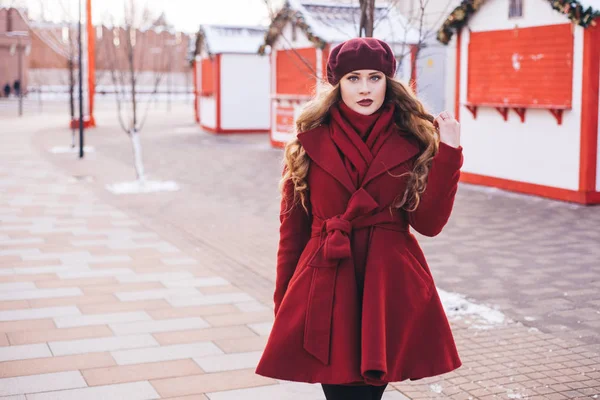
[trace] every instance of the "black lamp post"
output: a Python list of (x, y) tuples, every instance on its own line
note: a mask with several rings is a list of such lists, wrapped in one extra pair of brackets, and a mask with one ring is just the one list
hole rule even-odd
[(79, 69), (79, 146), (80, 144), (79, 153), (79, 158), (84, 158), (84, 132), (83, 109), (83, 77), (82, 42), (82, 9), (81, 0), (78, 0), (79, 6), (78, 31), (78, 47), (79, 57), (78, 61)]

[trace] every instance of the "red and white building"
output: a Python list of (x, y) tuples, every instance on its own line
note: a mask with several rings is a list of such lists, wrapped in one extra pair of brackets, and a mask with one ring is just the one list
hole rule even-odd
[[(319, 81), (326, 79), (326, 65), (330, 49), (348, 39), (359, 36), (358, 25), (360, 10), (357, 5), (345, 5), (337, 3), (318, 3), (299, 0), (288, 0), (273, 19), (260, 52), (270, 48), (271, 76), (270, 86), (271, 90), (271, 127), (270, 138), (273, 146), (280, 147), (294, 137), (294, 121), (304, 103), (311, 98)], [(384, 40), (391, 45), (399, 61), (397, 76), (407, 81), (417, 79), (416, 74), (415, 46), (419, 41), (419, 33), (409, 27), (407, 21), (392, 8), (384, 6), (376, 7), (374, 37)]]
[(269, 59), (258, 54), (258, 49), (264, 40), (265, 28), (255, 27), (203, 25), (198, 32), (194, 61), (194, 103), (196, 120), (204, 130), (216, 133), (268, 132), (270, 127), (269, 108), (269, 93), (270, 71)]
[(547, 0), (486, 0), (470, 15), (457, 8), (446, 21), (447, 25), (460, 19), (461, 25), (450, 39), (448, 93), (462, 127), (462, 141), (465, 157), (462, 176), (464, 182), (495, 187), (518, 192), (585, 204), (600, 204), (599, 122), (600, 36), (600, 0), (585, 0), (584, 10), (591, 6), (595, 25), (573, 23), (566, 14), (572, 2), (567, 3), (558, 11), (552, 8), (552, 2)]

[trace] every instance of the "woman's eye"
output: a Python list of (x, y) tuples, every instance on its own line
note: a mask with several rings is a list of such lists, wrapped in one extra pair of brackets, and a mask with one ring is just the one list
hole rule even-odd
[(347, 79), (353, 82), (357, 81), (358, 79), (359, 78), (355, 76), (351, 76)]
[(381, 77), (379, 76), (372, 76), (371, 78), (372, 80), (377, 81), (381, 79)]

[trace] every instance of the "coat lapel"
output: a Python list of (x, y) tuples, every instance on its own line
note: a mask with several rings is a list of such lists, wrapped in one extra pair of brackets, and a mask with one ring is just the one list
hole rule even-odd
[(417, 139), (411, 135), (394, 128), (396, 130), (388, 136), (372, 162), (362, 183), (364, 188), (369, 182), (385, 172), (390, 170), (418, 154), (420, 150)]
[[(354, 193), (357, 189), (354, 185), (338, 152), (337, 148), (330, 137), (327, 126), (323, 125), (317, 128), (298, 134), (298, 139), (311, 159), (315, 163), (341, 183), (350, 193)], [(401, 164), (418, 154), (420, 150), (417, 140), (408, 133), (400, 131), (396, 130), (389, 135), (371, 163), (362, 184), (362, 188), (375, 178)]]
[(327, 125), (324, 125), (297, 135), (298, 139), (313, 162), (314, 162), (331, 175), (337, 180), (351, 193), (355, 192), (357, 188), (354, 185), (344, 165), (336, 147), (329, 134)]

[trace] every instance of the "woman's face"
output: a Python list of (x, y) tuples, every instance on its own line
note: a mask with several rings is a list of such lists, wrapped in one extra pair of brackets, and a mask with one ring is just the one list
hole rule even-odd
[(341, 96), (343, 101), (348, 107), (357, 112), (364, 115), (370, 115), (379, 109), (382, 105), (385, 99), (386, 89), (386, 80), (385, 76), (382, 72), (375, 70), (357, 70), (344, 75), (340, 81)]

